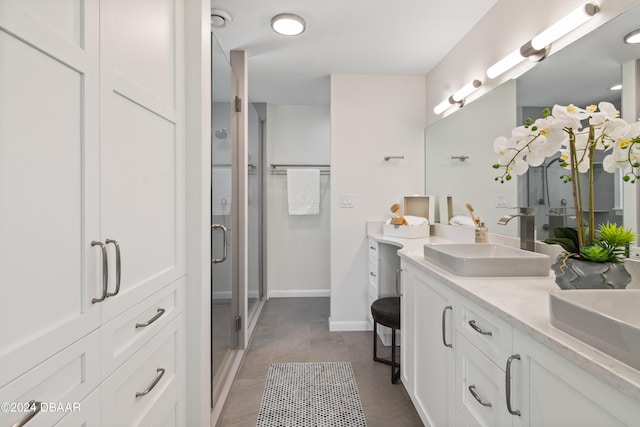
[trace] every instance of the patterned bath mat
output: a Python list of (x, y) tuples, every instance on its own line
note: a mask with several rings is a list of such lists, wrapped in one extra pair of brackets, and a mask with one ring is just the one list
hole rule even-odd
[(328, 363), (276, 363), (270, 365), (257, 423), (258, 427), (367, 427), (352, 368), (350, 362), (330, 362)]

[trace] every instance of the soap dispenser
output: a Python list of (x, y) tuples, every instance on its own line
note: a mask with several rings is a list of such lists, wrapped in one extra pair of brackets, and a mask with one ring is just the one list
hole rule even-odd
[(478, 219), (477, 224), (475, 230), (475, 243), (488, 243), (488, 231), (483, 221), (479, 218)]

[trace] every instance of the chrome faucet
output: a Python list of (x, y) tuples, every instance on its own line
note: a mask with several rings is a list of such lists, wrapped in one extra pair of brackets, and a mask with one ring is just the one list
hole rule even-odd
[(497, 223), (499, 225), (505, 225), (512, 219), (516, 217), (520, 217), (520, 248), (529, 251), (535, 251), (535, 228), (534, 223), (535, 217), (533, 214), (533, 208), (525, 207), (521, 207), (518, 214), (506, 215), (500, 218)]

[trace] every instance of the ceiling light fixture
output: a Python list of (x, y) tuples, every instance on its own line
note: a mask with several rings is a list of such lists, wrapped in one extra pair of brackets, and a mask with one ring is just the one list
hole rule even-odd
[(628, 44), (635, 44), (640, 43), (640, 29), (637, 29), (629, 33), (624, 36), (624, 42)]
[(306, 25), (304, 19), (297, 15), (289, 13), (284, 13), (276, 15), (272, 18), (271, 22), (271, 26), (274, 31), (279, 34), (284, 35), (291, 36), (298, 35), (304, 32)]
[(551, 44), (584, 23), (599, 12), (599, 6), (594, 2), (587, 2), (524, 44), (518, 49), (512, 52), (488, 68), (486, 74), (491, 79), (496, 78), (517, 65), (526, 58), (538, 62), (546, 58), (550, 51)]
[(222, 10), (216, 9), (211, 9), (211, 23), (212, 27), (217, 28), (224, 28), (230, 25), (232, 18), (230, 14)]
[(433, 110), (435, 114), (439, 115), (453, 106), (457, 105), (460, 107), (464, 106), (467, 95), (468, 96), (475, 91), (482, 85), (481, 81), (476, 79), (468, 83), (461, 88), (439, 104), (435, 106)]
[(618, 84), (616, 85), (615, 85), (611, 87), (610, 86), (610, 90), (615, 91), (621, 90), (622, 88), (622, 84)]

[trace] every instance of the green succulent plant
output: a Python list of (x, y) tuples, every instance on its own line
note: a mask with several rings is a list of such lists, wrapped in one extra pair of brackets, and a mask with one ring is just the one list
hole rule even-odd
[(610, 262), (619, 263), (624, 262), (626, 247), (632, 243), (638, 236), (631, 229), (608, 222), (605, 224), (601, 224), (595, 234), (595, 238), (590, 244), (580, 247), (578, 230), (574, 228), (564, 227), (559, 227), (554, 229), (554, 237), (543, 241), (548, 244), (558, 244), (573, 258), (581, 259), (593, 262)]

